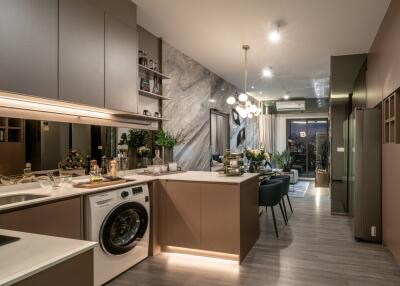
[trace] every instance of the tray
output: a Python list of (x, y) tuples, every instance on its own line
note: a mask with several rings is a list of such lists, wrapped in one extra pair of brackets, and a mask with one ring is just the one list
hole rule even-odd
[(175, 174), (184, 173), (187, 171), (183, 171), (181, 170), (179, 171), (169, 172), (157, 174), (154, 174), (150, 172), (143, 172), (139, 173), (139, 175), (143, 175), (155, 177), (160, 176)]
[(91, 183), (88, 181), (78, 183), (73, 185), (74, 188), (78, 188), (91, 189), (109, 186), (115, 185), (123, 183), (132, 182), (136, 180), (132, 179), (129, 179), (118, 178), (114, 179), (111, 179), (105, 180), (101, 182)]

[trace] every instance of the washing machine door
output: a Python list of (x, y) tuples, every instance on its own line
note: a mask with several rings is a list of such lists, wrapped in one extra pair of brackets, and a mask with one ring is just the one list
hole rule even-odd
[(127, 252), (134, 248), (139, 240), (143, 237), (148, 225), (148, 215), (146, 210), (141, 204), (134, 202), (126, 202), (116, 207), (108, 214), (103, 223), (100, 232), (100, 244), (104, 251), (113, 255), (119, 255)]

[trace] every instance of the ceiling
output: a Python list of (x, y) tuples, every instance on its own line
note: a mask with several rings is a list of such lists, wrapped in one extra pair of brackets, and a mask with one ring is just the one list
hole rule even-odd
[[(363, 53), (368, 52), (389, 4), (391, 0), (213, 0), (133, 0), (138, 6), (138, 24), (168, 42), (218, 75), (244, 90), (244, 53), (241, 46), (248, 43), (251, 47), (248, 56), (249, 73), (248, 90), (252, 95), (262, 99), (281, 99), (286, 92), (292, 98), (311, 98), (316, 96), (315, 85), (320, 89), (321, 97), (327, 96), (330, 71), (330, 56)], [(283, 23), (280, 28), (282, 37), (280, 43), (272, 44), (268, 39), (268, 34), (277, 22)], [(261, 77), (261, 70), (266, 67), (272, 67), (275, 76), (270, 79)]]

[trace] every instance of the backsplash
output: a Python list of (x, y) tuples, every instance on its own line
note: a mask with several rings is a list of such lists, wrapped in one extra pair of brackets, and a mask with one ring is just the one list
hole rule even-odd
[[(209, 170), (210, 158), (210, 108), (214, 108), (226, 113), (229, 113), (230, 121), (231, 150), (236, 151), (236, 141), (237, 135), (243, 127), (246, 129), (246, 141), (244, 146), (249, 147), (257, 147), (257, 136), (256, 131), (257, 119), (241, 119), (241, 125), (239, 126), (232, 122), (231, 111), (231, 106), (226, 103), (226, 98), (241, 90), (210, 71), (166, 42), (163, 42), (162, 50), (163, 52), (162, 62), (163, 72), (171, 77), (171, 80), (165, 81), (163, 87), (165, 96), (169, 97), (173, 100), (163, 101), (163, 115), (171, 120), (163, 123), (164, 129), (174, 134), (181, 132), (186, 138), (184, 144), (174, 147), (174, 160), (178, 162), (184, 169), (191, 170)], [(209, 102), (211, 98), (216, 102)]]

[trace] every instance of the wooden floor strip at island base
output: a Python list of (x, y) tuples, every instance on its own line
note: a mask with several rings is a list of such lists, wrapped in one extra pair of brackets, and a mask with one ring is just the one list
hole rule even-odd
[(299, 286), (320, 285), (386, 285), (400, 285), (400, 269), (389, 252), (380, 245), (354, 242), (351, 231), (351, 219), (347, 217), (330, 215), (329, 189), (315, 188), (312, 183), (305, 198), (291, 198), (295, 213), (289, 217), (289, 225), (285, 226), (282, 218), (278, 216), (279, 240), (275, 237), (270, 210), (266, 216), (265, 210), (260, 218), (260, 238), (241, 265), (233, 264), (229, 261), (164, 254), (149, 258), (112, 281), (108, 286), (136, 285), (207, 286), (219, 285), (247, 285), (251, 286), (266, 285), (294, 285)]

